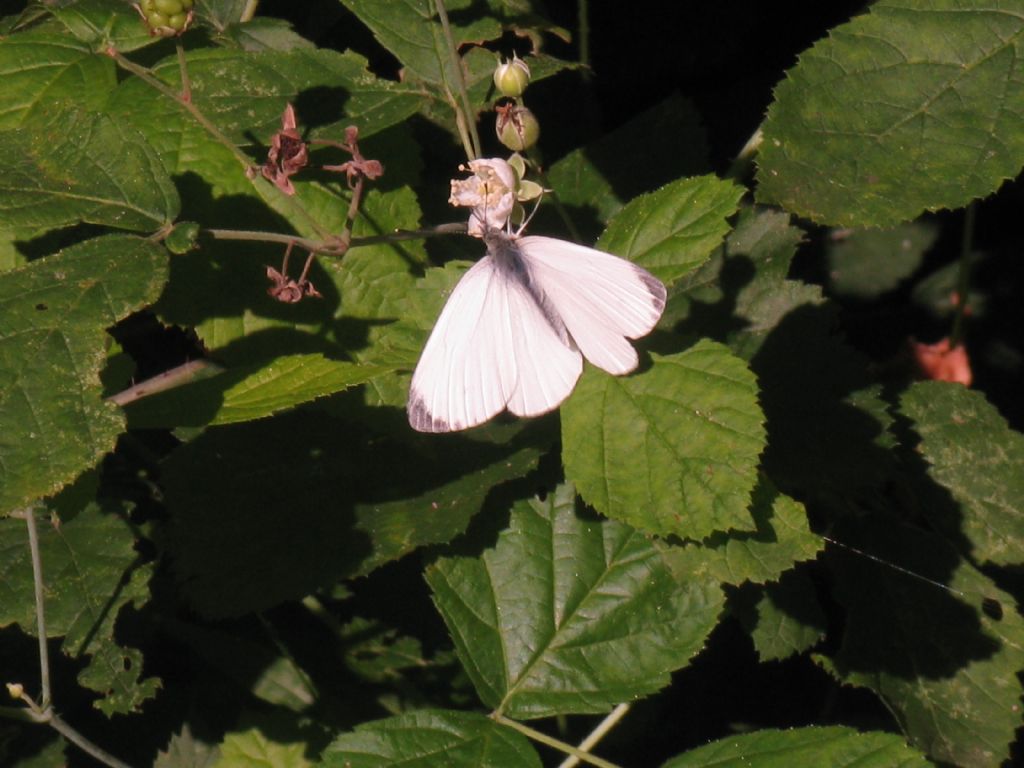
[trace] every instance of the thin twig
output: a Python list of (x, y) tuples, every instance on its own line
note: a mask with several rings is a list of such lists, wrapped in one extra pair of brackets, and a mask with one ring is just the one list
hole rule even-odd
[(127, 764), (121, 761), (90, 741), (54, 712), (51, 699), (48, 651), (46, 641), (46, 635), (43, 593), (43, 580), (41, 559), (34, 510), (30, 508), (18, 512), (25, 518), (28, 528), (33, 574), (39, 643), (40, 670), (41, 676), (41, 697), (38, 703), (30, 696), (22, 690), (19, 697), (27, 706), (27, 711), (34, 722), (49, 725), (68, 740), (93, 757), (111, 768), (132, 768)]
[(608, 761), (585, 752), (573, 746), (527, 726), (517, 721), (508, 718), (502, 715), (492, 715), (493, 719), (505, 726), (512, 728), (532, 739), (564, 753), (578, 757), (580, 761), (602, 768), (620, 768), (617, 765)]
[(976, 204), (972, 202), (965, 208), (958, 273), (957, 289), (957, 300), (950, 339), (950, 348), (954, 348), (962, 344), (965, 328), (964, 320), (966, 315), (967, 302), (970, 286), (971, 255), (976, 214)]
[(39, 654), (41, 686), (41, 708), (45, 710), (50, 706), (51, 700), (50, 674), (44, 604), (44, 584), (38, 534), (34, 511), (31, 507), (22, 511), (27, 524), (33, 574)]
[[(579, 749), (584, 752), (589, 752), (630, 710), (631, 706), (627, 703), (623, 703), (616, 706), (586, 738), (579, 744)], [(576, 755), (571, 755), (560, 764), (558, 768), (575, 768), (581, 760)]]
[(221, 366), (206, 358), (185, 363), (132, 386), (107, 398), (107, 401), (119, 406), (123, 406), (151, 395), (178, 387), (191, 382), (202, 372), (219, 373), (224, 370)]

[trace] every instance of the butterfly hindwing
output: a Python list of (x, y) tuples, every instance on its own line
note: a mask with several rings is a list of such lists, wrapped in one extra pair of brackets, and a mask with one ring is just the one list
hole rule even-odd
[(516, 241), (521, 255), (538, 285), (542, 288), (583, 354), (590, 362), (612, 374), (621, 375), (631, 371), (637, 366), (637, 354), (627, 339), (636, 339), (650, 332), (659, 320), (665, 306), (666, 292), (664, 285), (647, 271), (627, 260), (587, 247), (552, 238), (528, 235)]

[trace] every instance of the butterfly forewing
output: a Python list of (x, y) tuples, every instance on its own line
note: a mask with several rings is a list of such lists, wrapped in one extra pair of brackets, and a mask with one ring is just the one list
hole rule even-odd
[(411, 427), (423, 432), (443, 432), (464, 429), (486, 421), (504, 409), (515, 385), (516, 374), (511, 354), (512, 344), (506, 294), (502, 281), (489, 258), (484, 258), (469, 269), (456, 286), (441, 313), (422, 352), (412, 379), (407, 410)]
[(460, 430), (481, 424), (506, 408), (519, 416), (535, 416), (554, 409), (569, 395), (582, 370), (582, 359), (557, 315), (547, 314), (528, 288), (524, 274), (497, 267), (490, 255), (473, 266), (457, 284), (432, 331), (413, 376), (407, 409), (411, 426), (422, 432), (442, 432)]

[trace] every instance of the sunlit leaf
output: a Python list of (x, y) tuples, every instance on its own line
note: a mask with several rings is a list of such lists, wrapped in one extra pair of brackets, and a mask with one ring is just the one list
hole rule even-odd
[(582, 497), (599, 511), (648, 532), (700, 539), (715, 531), (754, 529), (748, 506), (757, 478), (757, 461), (765, 443), (764, 419), (757, 401), (757, 382), (745, 363), (720, 344), (704, 340), (678, 355), (652, 355), (653, 365), (643, 372), (619, 378), (589, 368), (562, 409), (563, 455), (567, 478), (576, 483)]
[(656, 191), (635, 198), (617, 213), (598, 242), (598, 248), (637, 262), (668, 284), (690, 273), (704, 263), (731, 228), (726, 220), (734, 213), (743, 191), (741, 187), (713, 176), (701, 176), (673, 182)]
[[(842, 681), (871, 688), (884, 700), (909, 738), (933, 759), (964, 766), (996, 766), (1009, 757), (1009, 745), (1021, 724), (1020, 711), (1023, 688), (1017, 674), (1024, 666), (1024, 620), (1014, 607), (1014, 599), (960, 557), (937, 536), (912, 529), (892, 519), (859, 519), (857, 526), (847, 525), (834, 532), (837, 539), (910, 572), (916, 576), (842, 549), (832, 552), (829, 560), (837, 586), (836, 596), (848, 609), (842, 646), (828, 666)], [(982, 608), (985, 599), (1006, 607), (993, 617)], [(954, 593), (921, 578), (949, 586)]]
[(668, 685), (670, 672), (685, 665), (700, 648), (717, 621), (724, 596), (715, 581), (698, 577), (677, 581), (645, 536), (628, 526), (578, 513), (572, 486), (561, 486), (544, 501), (518, 502), (512, 509), (510, 526), (498, 536), (498, 543), (478, 557), (462, 556), (443, 558), (427, 570), (427, 578), (461, 659), (483, 702), (513, 718), (526, 718), (610, 710), (615, 704), (650, 694)]
[(114, 62), (110, 58), (94, 54), (89, 45), (61, 35), (28, 32), (0, 38), (0, 79), (4, 84), (4, 99), (0, 109), (0, 130), (11, 130), (31, 123), (35, 119), (44, 118), (53, 110), (54, 104), (64, 100), (70, 101), (85, 109), (98, 109), (117, 84)]
[(1024, 521), (1020, 515), (1024, 505), (1024, 435), (1009, 428), (1005, 420), (982, 394), (956, 384), (941, 382), (923, 382), (914, 385), (902, 397), (901, 410), (913, 423), (913, 428), (921, 438), (920, 451), (929, 465), (929, 475), (952, 494), (959, 506), (960, 520), (950, 522), (957, 534), (966, 535), (971, 544), (971, 556), (978, 561), (1006, 565), (1024, 563)]
[(995, 191), (1005, 180), (1016, 176), (1024, 163), (1024, 137), (1018, 129), (1024, 105), (1024, 6), (1019, 0), (993, 5), (975, 0), (881, 0), (871, 5), (869, 12), (837, 28), (807, 51), (778, 87), (767, 118), (759, 156), (758, 197), (816, 221), (847, 226), (883, 226), (911, 219), (926, 209), (957, 208)]
[(804, 506), (775, 490), (766, 480), (762, 480), (753, 495), (750, 512), (757, 527), (755, 531), (715, 532), (702, 542), (689, 542), (679, 545), (661, 545), (661, 551), (666, 562), (677, 575), (709, 576), (723, 583), (740, 584), (744, 582), (763, 583), (775, 580), (797, 562), (813, 558), (823, 547), (822, 539), (810, 531)]
[(16, 508), (40, 496), (52, 494), (111, 450), (124, 425), (119, 408), (101, 400), (100, 368), (105, 364), (106, 327), (157, 298), (167, 276), (167, 253), (159, 245), (126, 235), (93, 239), (0, 276), (0, 301), (5, 319), (0, 334), (0, 513)]
[(541, 762), (529, 741), (517, 732), (477, 713), (435, 710), (422, 710), (361, 725), (352, 733), (343, 734), (334, 740), (322, 754), (321, 764), (327, 768), (382, 768), (399, 765), (410, 768), (426, 768), (443, 764), (447, 768), (540, 768)]
[(101, 115), (72, 110), (56, 110), (24, 127), (0, 133), (0, 162), (6, 170), (0, 178), (0, 227), (41, 229), (85, 222), (144, 232), (153, 231), (177, 217), (180, 203), (177, 192), (153, 148), (133, 128)]
[(774, 768), (787, 768), (791, 766), (814, 766), (818, 768), (925, 768), (931, 764), (919, 753), (907, 746), (901, 738), (892, 734), (877, 732), (862, 733), (850, 728), (840, 727), (817, 728), (809, 727), (784, 731), (774, 730), (762, 730), (728, 737), (690, 751), (663, 764), (662, 768)]

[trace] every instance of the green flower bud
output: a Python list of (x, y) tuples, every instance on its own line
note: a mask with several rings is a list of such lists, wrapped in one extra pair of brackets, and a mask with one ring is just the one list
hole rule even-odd
[(522, 95), (530, 81), (530, 69), (524, 61), (513, 54), (513, 60), (500, 62), (494, 71), (493, 80), (498, 91), (505, 97), (516, 98)]
[(536, 144), (540, 134), (539, 122), (530, 109), (514, 104), (497, 108), (496, 134), (499, 140), (504, 146), (517, 152), (527, 149)]

